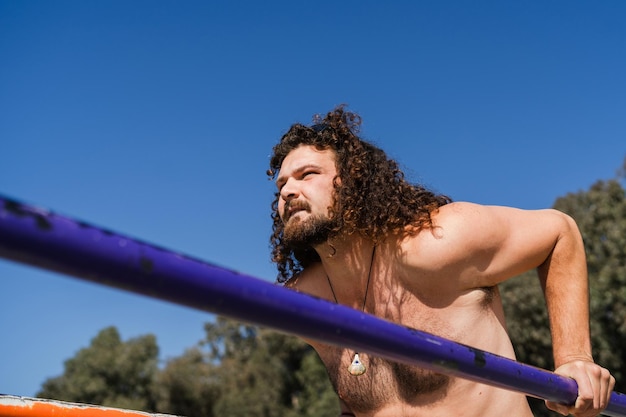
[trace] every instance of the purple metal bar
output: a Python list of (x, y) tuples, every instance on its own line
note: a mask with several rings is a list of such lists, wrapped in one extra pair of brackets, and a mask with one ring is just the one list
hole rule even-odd
[[(51, 212), (0, 197), (0, 257), (41, 267), (102, 284), (119, 288), (296, 335), (373, 354), (394, 361), (415, 365), (438, 372), (524, 393), (535, 397), (568, 404), (574, 403), (577, 395), (577, 384), (571, 379), (436, 336), (392, 323), (356, 310), (292, 291), (276, 285), (204, 262), (143, 242), (58, 215)], [(614, 392), (604, 415), (626, 417), (626, 395)]]

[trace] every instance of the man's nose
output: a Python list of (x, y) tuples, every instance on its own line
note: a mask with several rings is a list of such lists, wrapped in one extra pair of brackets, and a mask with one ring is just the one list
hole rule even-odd
[(289, 180), (282, 186), (280, 193), (282, 198), (286, 201), (297, 198), (299, 195), (299, 190), (296, 186), (295, 181)]

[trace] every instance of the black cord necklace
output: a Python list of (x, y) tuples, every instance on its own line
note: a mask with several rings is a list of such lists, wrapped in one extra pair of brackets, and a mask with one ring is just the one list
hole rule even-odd
[[(366, 367), (360, 360), (358, 352), (355, 352), (353, 360), (348, 368), (348, 372), (355, 376), (363, 375), (366, 371)], [(364, 297), (361, 312), (365, 312), (366, 301), (370, 284), (372, 268), (373, 263), (376, 249), (376, 246), (374, 246), (371, 257), (368, 274)], [(331, 282), (331, 281), (327, 273), (326, 277), (334, 299), (335, 303), (339, 304)]]

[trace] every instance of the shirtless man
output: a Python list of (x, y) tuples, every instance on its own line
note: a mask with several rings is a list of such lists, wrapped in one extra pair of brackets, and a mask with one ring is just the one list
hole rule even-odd
[[(569, 216), (554, 210), (531, 211), (450, 201), (447, 197), (433, 193), (420, 186), (407, 183), (395, 162), (388, 159), (383, 151), (357, 137), (360, 117), (340, 106), (310, 127), (295, 123), (274, 148), (268, 173), (278, 187), (273, 207), (273, 259), (278, 265), (278, 281), (292, 288), (354, 308), (379, 317), (513, 359), (514, 351), (506, 330), (498, 283), (536, 267), (543, 286), (551, 322), (556, 373), (575, 378), (580, 392), (574, 406), (547, 403), (548, 407), (562, 414), (583, 417), (598, 415), (606, 406), (615, 381), (608, 371), (593, 363), (588, 326), (588, 291), (585, 254), (578, 228)], [(355, 359), (354, 351), (308, 340), (321, 357), (340, 400), (341, 415), (363, 417), (532, 417), (525, 395), (361, 354)]]

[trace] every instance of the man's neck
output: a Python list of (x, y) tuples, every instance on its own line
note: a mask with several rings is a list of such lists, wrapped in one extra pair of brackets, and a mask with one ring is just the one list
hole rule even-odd
[(325, 271), (339, 302), (346, 303), (353, 297), (358, 299), (362, 298), (370, 275), (375, 273), (372, 263), (376, 261), (373, 256), (375, 246), (373, 241), (357, 235), (353, 235), (346, 238), (336, 238), (315, 247), (321, 259)]

